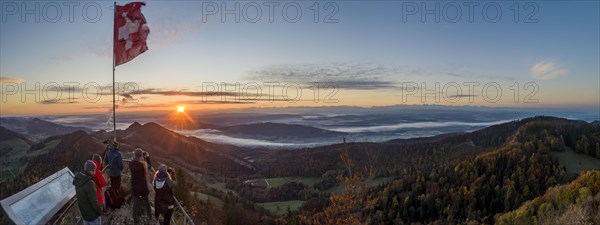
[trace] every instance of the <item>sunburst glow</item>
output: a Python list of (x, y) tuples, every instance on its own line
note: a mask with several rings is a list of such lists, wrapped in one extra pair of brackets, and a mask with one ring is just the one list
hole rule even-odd
[(183, 106), (177, 106), (177, 112), (184, 112), (185, 111), (185, 107)]

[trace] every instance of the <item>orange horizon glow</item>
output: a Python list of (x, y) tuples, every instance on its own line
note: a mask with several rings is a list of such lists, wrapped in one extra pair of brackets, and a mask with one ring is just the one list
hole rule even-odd
[[(265, 109), (270, 108), (303, 107), (325, 107), (346, 106), (367, 108), (400, 105), (425, 105), (418, 101), (413, 101), (406, 103), (380, 101), (375, 102), (356, 101), (348, 104), (342, 102), (335, 104), (328, 104), (309, 102), (304, 102), (300, 104), (293, 104), (282, 102), (271, 103), (243, 104), (202, 104), (187, 106), (180, 105), (164, 106), (159, 105), (155, 106), (147, 105), (149, 106), (128, 105), (122, 106), (117, 109), (117, 114), (122, 113), (142, 112), (163, 111), (172, 112), (174, 118), (175, 116), (192, 113), (205, 113), (232, 110), (242, 110), (246, 108), (256, 109), (261, 108)], [(106, 113), (110, 105), (104, 105), (96, 107), (88, 108), (80, 104), (54, 104), (50, 105), (26, 103), (18, 103), (10, 102), (8, 103), (2, 103), (2, 107), (0, 107), (0, 116), (24, 116), (47, 115), (95, 114), (101, 114)], [(458, 106), (473, 106), (496, 107), (521, 108), (525, 109), (530, 108), (599, 108), (599, 104), (587, 104), (584, 102), (572, 102), (568, 103), (560, 102), (561, 103), (535, 104), (512, 104), (508, 103), (488, 104), (430, 104), (433, 105)], [(183, 111), (180, 111), (179, 106), (183, 106)]]
[[(211, 100), (219, 101), (219, 98), (209, 99), (204, 103), (197, 98), (186, 96), (150, 96), (153, 98), (143, 98), (148, 96), (136, 96), (139, 101), (119, 105), (116, 113), (166, 111), (183, 118), (185, 114), (208, 113), (222, 111), (264, 108), (309, 107), (326, 107), (347, 106), (368, 108), (375, 107), (401, 105), (423, 105), (421, 97), (417, 95), (409, 97), (406, 102), (402, 102), (400, 94), (395, 92), (379, 94), (369, 94), (363, 91), (347, 91), (336, 97), (339, 101), (333, 103), (309, 100), (310, 96), (306, 95), (304, 99), (297, 102), (277, 101), (262, 101), (250, 102), (227, 100), (222, 103), (212, 103)], [(22, 102), (20, 95), (6, 96), (6, 102), (2, 102), (0, 109), (0, 116), (31, 116), (40, 115), (103, 114), (110, 112), (111, 106), (110, 102), (103, 101), (95, 102), (86, 102), (82, 99), (77, 99), (72, 103), (42, 104), (36, 101), (30, 96), (26, 96), (28, 101)], [(514, 103), (511, 94), (507, 93), (500, 102), (489, 103), (477, 98), (471, 104), (466, 97), (456, 103), (450, 103), (442, 101), (436, 103), (432, 97), (427, 98), (425, 104), (432, 105), (465, 106), (504, 107), (515, 108), (593, 108), (598, 109), (600, 105), (595, 96), (583, 96), (572, 94), (578, 98), (572, 101), (566, 96), (562, 96), (555, 93), (539, 95), (539, 103)], [(187, 104), (183, 102), (192, 102)]]
[(184, 129), (196, 126), (196, 124), (194, 120), (186, 113), (185, 108), (187, 108), (183, 105), (177, 105), (176, 107), (176, 111), (171, 113), (169, 116), (171, 124), (172, 125), (180, 129)]

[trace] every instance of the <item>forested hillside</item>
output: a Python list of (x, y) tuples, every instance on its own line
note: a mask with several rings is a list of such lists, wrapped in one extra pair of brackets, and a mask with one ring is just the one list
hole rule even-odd
[(593, 170), (581, 174), (578, 178), (567, 185), (561, 185), (548, 189), (543, 195), (525, 203), (517, 209), (498, 216), (497, 224), (538, 224), (542, 225), (577, 224), (600, 224), (600, 170)]
[[(121, 149), (126, 155), (139, 146), (150, 153), (154, 163), (161, 162), (177, 168), (180, 185), (174, 192), (198, 224), (276, 224), (280, 225), (319, 224), (469, 224), (546, 224), (573, 219), (579, 222), (597, 223), (598, 218), (593, 212), (599, 208), (599, 171), (585, 172), (600, 168), (600, 124), (549, 117), (534, 117), (493, 126), (470, 133), (459, 133), (409, 140), (399, 140), (383, 143), (343, 143), (329, 146), (292, 150), (247, 149), (210, 143), (193, 137), (184, 136), (153, 123), (143, 125), (135, 123), (125, 130), (118, 132), (121, 142)], [(83, 162), (95, 153), (102, 154), (104, 147), (101, 141), (111, 137), (111, 133), (78, 131), (69, 134), (51, 137), (30, 146), (18, 160), (22, 168), (19, 174), (0, 186), (2, 199), (67, 166), (73, 171), (79, 171)], [(264, 188), (253, 186), (254, 182), (267, 184)], [(204, 167), (202, 163), (213, 163), (213, 167)], [(236, 170), (233, 174), (227, 171), (232, 167)], [(294, 205), (293, 209), (284, 208)]]
[[(472, 158), (467, 155), (460, 162), (443, 164), (436, 161), (415, 163), (429, 164), (430, 167), (410, 167), (402, 170), (398, 178), (388, 184), (373, 188), (366, 188), (364, 183), (368, 181), (367, 177), (348, 176), (348, 172), (342, 172), (343, 176), (339, 180), (350, 184), (351, 191), (331, 195), (322, 208), (307, 203), (296, 222), (307, 224), (333, 224), (340, 221), (333, 216), (314, 220), (307, 219), (313, 214), (323, 216), (320, 210), (330, 215), (336, 215), (351, 224), (492, 224), (500, 221), (506, 224), (530, 224), (536, 212), (532, 207), (517, 210), (515, 213), (502, 216), (503, 220), (498, 220), (499, 215), (516, 209), (527, 202), (557, 188), (557, 186), (569, 182), (571, 178), (567, 176), (566, 165), (560, 163), (565, 161), (559, 153), (575, 149), (577, 156), (592, 160), (593, 164), (578, 168), (600, 169), (600, 160), (592, 158), (599, 156), (590, 150), (600, 142), (600, 127), (596, 124), (546, 117), (537, 117), (519, 121), (520, 126), (512, 133), (502, 145), (483, 152)], [(555, 213), (555, 218), (562, 217), (571, 218), (574, 210), (583, 215), (574, 219), (580, 222), (590, 221), (596, 218), (588, 211), (592, 209), (598, 209), (597, 201), (587, 197), (597, 195), (596, 178), (591, 178), (584, 181), (576, 181), (570, 186), (572, 190), (550, 206), (546, 203), (544, 211)], [(369, 171), (356, 166), (356, 171), (364, 174)], [(590, 177), (598, 172), (588, 172), (581, 177)], [(360, 165), (361, 157), (354, 157), (356, 165)], [(526, 219), (509, 220), (517, 215)], [(355, 211), (350, 214), (338, 214), (343, 211)], [(346, 205), (341, 202), (351, 202)]]
[(569, 148), (573, 148), (579, 153), (596, 157), (600, 157), (592, 148), (600, 142), (600, 127), (589, 123), (561, 119), (539, 117), (527, 122), (502, 146), (493, 152), (481, 154), (473, 160), (465, 160), (453, 166), (448, 166), (424, 172), (418, 171), (406, 174), (382, 190), (369, 193), (377, 202), (374, 206), (365, 210), (366, 222), (370, 224), (412, 223), (414, 222), (447, 224), (452, 223), (474, 222), (492, 224), (496, 214), (512, 210), (518, 207), (523, 203), (545, 193), (547, 189), (565, 181), (565, 166), (559, 164), (559, 159), (552, 156), (551, 151), (564, 151)]

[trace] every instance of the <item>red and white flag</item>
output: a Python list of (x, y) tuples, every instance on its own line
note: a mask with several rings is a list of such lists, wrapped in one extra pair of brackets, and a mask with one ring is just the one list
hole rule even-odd
[(114, 35), (113, 39), (114, 47), (114, 53), (115, 66), (117, 66), (128, 62), (148, 50), (146, 40), (150, 30), (146, 24), (146, 20), (140, 9), (146, 4), (142, 2), (133, 2), (122, 6), (116, 6), (114, 22)]

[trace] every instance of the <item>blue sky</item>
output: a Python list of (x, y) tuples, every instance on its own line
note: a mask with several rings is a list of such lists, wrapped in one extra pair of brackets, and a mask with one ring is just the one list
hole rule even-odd
[[(319, 2), (319, 23), (314, 22), (314, 11), (309, 8), (316, 1), (281, 2), (274, 10), (273, 24), (269, 22), (265, 2), (256, 2), (262, 9), (262, 19), (255, 23), (246, 22), (242, 11), (245, 6), (253, 13), (252, 2), (225, 2), (149, 1), (143, 9), (151, 31), (148, 42), (150, 50), (127, 64), (117, 67), (117, 82), (136, 82), (139, 88), (138, 103), (123, 105), (132, 109), (171, 107), (186, 101), (189, 108), (240, 107), (254, 106), (345, 105), (368, 106), (402, 104), (447, 104), (528, 107), (585, 107), (596, 108), (600, 106), (599, 1), (537, 1), (526, 9), (526, 2), (498, 1), (503, 14), (496, 23), (487, 22), (482, 14), (484, 5), (491, 2), (481, 2), (475, 7), (473, 23), (468, 21), (467, 8), (463, 2), (429, 1), (333, 1), (329, 8), (323, 8), (327, 2)], [(25, 81), (28, 86), (38, 81), (43, 85), (49, 82), (95, 82), (102, 85), (111, 83), (111, 55), (112, 19), (111, 2), (92, 2), (100, 6), (102, 14), (96, 23), (84, 21), (81, 9), (84, 3), (74, 9), (74, 23), (68, 21), (66, 7), (62, 7), (62, 15), (56, 23), (46, 22), (42, 13), (39, 24), (32, 15), (25, 15), (26, 22), (21, 22), (22, 11), (10, 15), (9, 3), (33, 8), (38, 3), (43, 9), (49, 2), (34, 2), (3, 2), (0, 32), (0, 75), (4, 82)], [(292, 103), (284, 101), (260, 101), (249, 104), (189, 104), (199, 96), (190, 94), (177, 95), (172, 93), (202, 92), (203, 82), (249, 83), (256, 82), (262, 85), (266, 81), (299, 83), (304, 88), (302, 100)], [(442, 86), (451, 82), (461, 84), (465, 82), (498, 83), (503, 92), (501, 101), (490, 103), (482, 99), (481, 86), (475, 89), (475, 102), (469, 102), (465, 98), (455, 103), (427, 99), (423, 102), (418, 94), (409, 96), (407, 102), (401, 101), (403, 82), (424, 83), (432, 89), (437, 81)], [(20, 101), (19, 94), (11, 94), (2, 108), (3, 113), (26, 114), (38, 108), (50, 112), (103, 110), (111, 104), (107, 96), (94, 104), (80, 100), (72, 104), (43, 104)], [(442, 10), (447, 7), (452, 18), (455, 3), (461, 7), (462, 17), (457, 23), (447, 22), (443, 15), (437, 24), (433, 15), (426, 15), (427, 21), (421, 22), (421, 14), (405, 15), (407, 5), (433, 8), (437, 2)], [(312, 82), (330, 82), (338, 85), (337, 103), (311, 102), (312, 93), (305, 88)], [(226, 15), (227, 22), (221, 21), (220, 14), (206, 15), (201, 6), (214, 3), (220, 10), (240, 4), (240, 23), (235, 23), (233, 15)], [(282, 7), (288, 3), (297, 3), (302, 9), (302, 15), (297, 23), (290, 23), (282, 17)], [(523, 103), (522, 99), (533, 89), (523, 91), (523, 85), (533, 81), (539, 89), (534, 96), (538, 103)], [(516, 82), (520, 83), (519, 103), (514, 102), (511, 87)], [(336, 23), (323, 23), (324, 17), (335, 9)], [(535, 10), (536, 23), (524, 23), (525, 16)], [(514, 22), (514, 12), (510, 7), (516, 3), (520, 6), (518, 22)], [(487, 16), (494, 18), (494, 8), (490, 7)], [(269, 88), (262, 86), (262, 94)]]

